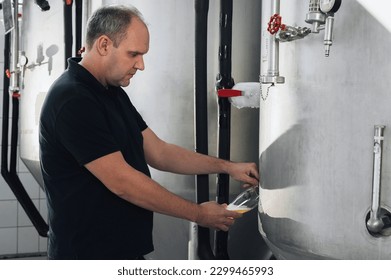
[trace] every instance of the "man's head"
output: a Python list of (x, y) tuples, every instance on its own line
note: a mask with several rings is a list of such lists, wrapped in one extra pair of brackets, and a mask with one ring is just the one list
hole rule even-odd
[(83, 58), (82, 65), (86, 67), (104, 86), (110, 85), (117, 86), (128, 86), (132, 77), (139, 70), (144, 70), (144, 64), (143, 55), (147, 53), (149, 49), (149, 32), (140, 12), (136, 8), (120, 5), (103, 6), (95, 11), (89, 20), (87, 26), (87, 37), (86, 35), (87, 52)]
[(86, 41), (87, 49), (91, 49), (96, 39), (102, 35), (106, 35), (114, 42), (114, 46), (117, 47), (126, 35), (127, 30), (132, 20), (136, 18), (145, 24), (142, 14), (136, 8), (131, 6), (117, 5), (111, 5), (109, 6), (104, 6), (96, 10), (89, 19), (87, 25)]

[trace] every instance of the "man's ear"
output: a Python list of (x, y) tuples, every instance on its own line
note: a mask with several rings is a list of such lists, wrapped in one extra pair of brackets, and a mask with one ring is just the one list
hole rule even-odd
[(106, 35), (102, 35), (97, 39), (95, 44), (96, 46), (96, 48), (99, 54), (103, 56), (107, 55), (108, 51), (112, 44), (112, 42)]

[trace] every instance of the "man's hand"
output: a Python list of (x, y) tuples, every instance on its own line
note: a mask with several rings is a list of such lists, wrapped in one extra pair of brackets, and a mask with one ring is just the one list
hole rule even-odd
[(240, 163), (230, 162), (227, 172), (233, 179), (240, 181), (244, 183), (244, 187), (255, 186), (259, 184), (259, 174), (256, 163)]
[(226, 204), (219, 204), (213, 201), (209, 201), (198, 205), (198, 213), (197, 218), (195, 221), (198, 225), (215, 229), (219, 230), (228, 231), (229, 227), (233, 225), (236, 218), (241, 218), (242, 214), (232, 211), (226, 210)]

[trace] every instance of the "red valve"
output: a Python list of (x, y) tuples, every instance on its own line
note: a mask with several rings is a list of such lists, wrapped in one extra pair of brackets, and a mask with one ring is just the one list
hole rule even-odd
[(65, 1), (67, 6), (68, 6), (72, 5), (73, 1), (74, 0), (67, 0)]
[(8, 79), (9, 78), (11, 77), (11, 73), (9, 69), (7, 69), (6, 68), (5, 73)]
[(218, 97), (234, 97), (241, 96), (242, 94), (242, 92), (238, 90), (230, 89), (220, 89), (217, 91)]
[(19, 99), (21, 95), (20, 94), (20, 93), (16, 91), (17, 92), (13, 92), (12, 95), (13, 98)]
[(269, 21), (267, 30), (273, 35), (279, 31), (279, 29), (284, 30), (285, 30), (286, 26), (280, 22), (282, 22), (282, 18), (279, 14), (275, 14), (271, 16)]
[(85, 52), (85, 47), (84, 46), (80, 48), (77, 53), (80, 57), (81, 55), (81, 54)]

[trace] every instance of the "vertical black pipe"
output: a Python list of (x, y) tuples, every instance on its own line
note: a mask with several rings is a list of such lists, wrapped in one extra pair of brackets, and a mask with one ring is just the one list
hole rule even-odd
[[(6, 182), (10, 187), (15, 196), (41, 237), (47, 237), (49, 227), (44, 220), (28, 195), (16, 172), (17, 159), (18, 122), (19, 120), (19, 100), (17, 96), (13, 97), (12, 116), (11, 141), (10, 167), (8, 171), (8, 149), (9, 123), (9, 91), (8, 93), (9, 85), (9, 79), (4, 73), (3, 84), (3, 105), (2, 136), (1, 159), (1, 173)], [(5, 35), (4, 58), (4, 72), (10, 68), (10, 51), (11, 39), (10, 33)]]
[(71, 57), (72, 57), (73, 36), (73, 25), (72, 20), (73, 22), (72, 11), (72, 7), (73, 1), (69, 0), (64, 0), (64, 38), (65, 58), (65, 68), (67, 68), (67, 59)]
[[(195, 150), (200, 153), (204, 154), (208, 154), (208, 126), (207, 103), (207, 28), (209, 4), (209, 0), (195, 0), (195, 85)], [(198, 246), (197, 250), (199, 259), (215, 259), (210, 245), (210, 234), (209, 229), (198, 226)], [(208, 175), (196, 175), (196, 199), (197, 203), (201, 203), (209, 201), (209, 180)]]
[[(231, 89), (234, 84), (231, 74), (232, 33), (232, 24), (233, 4), (233, 0), (220, 0), (220, 34), (219, 57), (219, 69), (220, 73), (217, 76), (216, 89)], [(218, 157), (229, 161), (230, 158), (230, 144), (231, 110), (231, 106), (227, 97), (218, 97), (219, 117), (218, 146)], [(214, 248), (215, 255), (217, 259), (229, 259), (227, 248), (228, 246), (228, 232), (216, 231), (215, 235)], [(218, 174), (217, 179), (217, 195), (216, 199), (219, 204), (228, 203), (229, 199), (229, 174)]]
[(82, 7), (83, 9), (83, 1), (81, 0), (76, 0), (75, 3), (75, 35), (76, 39), (75, 48), (75, 52), (76, 56), (81, 56), (81, 54), (79, 51), (81, 50), (82, 46), (82, 26), (83, 12)]
[(6, 177), (8, 170), (8, 147), (9, 125), (9, 95), (8, 91), (9, 87), (9, 79), (6, 74), (10, 66), (10, 48), (11, 36), (9, 31), (5, 36), (4, 49), (4, 61), (3, 84), (3, 95), (2, 128), (2, 143), (1, 150), (2, 148), (1, 159), (1, 170), (3, 177)]

